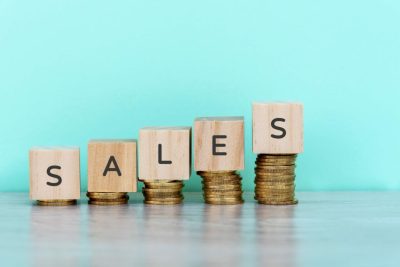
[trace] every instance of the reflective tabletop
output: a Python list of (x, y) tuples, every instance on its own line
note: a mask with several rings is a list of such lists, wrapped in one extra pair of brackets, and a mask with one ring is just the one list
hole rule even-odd
[(120, 206), (88, 206), (84, 194), (78, 205), (63, 207), (40, 207), (30, 201), (27, 193), (0, 193), (0, 252), (1, 266), (203, 266), (389, 266), (399, 266), (400, 256), (400, 193), (301, 193), (297, 194), (299, 204), (295, 206), (266, 206), (257, 204), (253, 199), (253, 193), (245, 193), (246, 204), (233, 206), (223, 206), (207, 205), (203, 203), (201, 193), (185, 193), (185, 201), (183, 205), (165, 206), (143, 205), (141, 193), (130, 194), (131, 199), (128, 205)]

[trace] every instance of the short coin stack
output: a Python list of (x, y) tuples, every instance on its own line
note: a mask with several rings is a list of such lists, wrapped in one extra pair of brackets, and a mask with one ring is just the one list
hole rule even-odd
[(66, 199), (64, 200), (37, 200), (37, 205), (42, 206), (63, 206), (74, 205), (78, 202), (74, 199), (70, 199), (72, 200)]
[(183, 181), (173, 180), (143, 180), (145, 186), (142, 189), (143, 194), (145, 199), (144, 202), (145, 204), (166, 205), (178, 204), (182, 203), (184, 198), (182, 192), (183, 185)]
[(257, 158), (255, 171), (256, 175), (255, 180), (255, 198), (260, 204), (275, 205), (287, 205), (298, 204), (294, 194), (295, 184), (294, 185), (295, 178), (295, 168), (296, 154), (259, 154)]
[(207, 204), (228, 205), (236, 204), (240, 204), (244, 202), (242, 196), (241, 176), (235, 171), (200, 171), (196, 172), (203, 178), (202, 185), (203, 183), (203, 193), (204, 199)]
[(127, 204), (129, 199), (128, 193), (124, 192), (87, 192), (87, 197), (89, 198), (89, 202), (88, 203), (92, 205), (116, 205)]

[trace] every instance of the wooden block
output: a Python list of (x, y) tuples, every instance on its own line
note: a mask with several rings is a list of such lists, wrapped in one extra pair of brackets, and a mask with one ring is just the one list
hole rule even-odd
[(195, 159), (195, 167), (196, 171), (213, 171), (236, 170), (240, 170), (244, 169), (244, 117), (206, 117), (195, 119), (194, 133)]
[(137, 144), (136, 140), (91, 140), (88, 145), (88, 192), (137, 192)]
[(50, 148), (32, 148), (29, 153), (30, 163), (30, 196), (32, 200), (51, 200), (80, 199), (80, 153), (79, 148), (56, 147)]
[(299, 103), (253, 103), (253, 152), (260, 154), (295, 154), (303, 152), (303, 105)]
[(146, 180), (163, 179), (166, 180), (186, 180), (190, 178), (191, 170), (191, 127), (148, 127), (146, 128), (142, 128), (139, 133), (139, 180)]

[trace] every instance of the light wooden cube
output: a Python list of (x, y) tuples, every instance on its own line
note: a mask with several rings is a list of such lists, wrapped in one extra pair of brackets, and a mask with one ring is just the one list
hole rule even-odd
[(88, 192), (137, 192), (137, 144), (136, 140), (91, 140), (88, 145)]
[(195, 167), (196, 171), (215, 171), (238, 170), (244, 170), (244, 117), (206, 117), (195, 119), (194, 125)]
[(303, 105), (299, 103), (253, 103), (253, 152), (260, 154), (295, 154), (303, 152)]
[(165, 180), (186, 180), (190, 178), (191, 170), (191, 127), (149, 127), (145, 128), (142, 128), (139, 133), (139, 180), (152, 180), (156, 179)]
[(32, 148), (29, 153), (30, 163), (30, 198), (33, 200), (71, 200), (80, 198), (80, 152), (79, 148), (58, 147), (43, 148), (37, 147), (39, 148)]

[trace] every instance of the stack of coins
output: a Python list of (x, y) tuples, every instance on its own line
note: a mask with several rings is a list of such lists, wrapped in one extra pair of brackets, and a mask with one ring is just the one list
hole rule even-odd
[(181, 204), (184, 198), (182, 192), (183, 185), (183, 181), (179, 180), (143, 180), (145, 186), (142, 189), (143, 194), (145, 199), (144, 200), (144, 204), (164, 205)]
[(295, 198), (295, 192), (294, 194), (295, 184), (294, 185), (295, 177), (295, 168), (296, 154), (280, 154), (276, 155), (266, 154), (259, 154), (257, 158), (255, 171), (256, 175), (255, 180), (255, 198), (260, 204), (275, 205), (288, 205), (297, 204), (298, 202)]
[(87, 192), (87, 197), (89, 198), (89, 202), (88, 203), (92, 205), (116, 205), (127, 204), (129, 199), (128, 193), (124, 192)]
[(220, 205), (239, 204), (243, 203), (241, 182), (242, 178), (236, 171), (200, 171), (196, 172), (203, 178), (202, 185), (203, 183), (203, 193), (204, 199), (207, 204), (216, 204)]
[(78, 202), (74, 199), (68, 199), (64, 200), (37, 200), (37, 204), (41, 206), (63, 206), (74, 205)]

